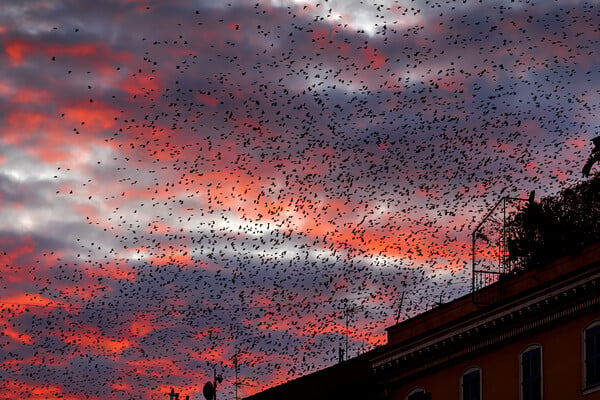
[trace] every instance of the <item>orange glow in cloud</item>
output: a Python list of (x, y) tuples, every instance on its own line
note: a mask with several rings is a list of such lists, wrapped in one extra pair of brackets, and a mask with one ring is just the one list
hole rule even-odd
[(161, 255), (156, 255), (150, 258), (150, 261), (152, 264), (162, 266), (171, 264), (188, 265), (194, 264), (187, 247), (180, 245), (175, 246), (169, 244), (167, 248), (161, 247), (161, 251), (157, 253)]
[(221, 328), (217, 327), (210, 327), (203, 331), (198, 332), (194, 335), (195, 339), (200, 340), (204, 338), (209, 337), (219, 332)]
[(588, 145), (588, 141), (582, 138), (570, 138), (565, 141), (566, 145), (570, 147), (580, 148), (584, 148)]
[(4, 43), (5, 51), (9, 58), (10, 63), (14, 66), (18, 66), (22, 64), (26, 53), (32, 52), (35, 47), (33, 44), (20, 40), (5, 40)]
[(107, 287), (104, 285), (96, 284), (91, 285), (82, 285), (66, 286), (60, 287), (59, 291), (63, 297), (64, 296), (68, 298), (73, 297), (77, 298), (76, 300), (90, 301), (100, 292), (104, 291)]
[(135, 271), (131, 266), (123, 264), (117, 265), (109, 264), (105, 264), (98, 268), (93, 269), (88, 271), (88, 275), (93, 278), (100, 277), (106, 277), (115, 280), (127, 280), (131, 282), (135, 282)]
[(3, 81), (0, 81), (0, 96), (7, 96), (12, 95), (15, 91), (12, 86), (8, 83)]
[(122, 353), (126, 348), (130, 347), (130, 342), (126, 339), (121, 340), (117, 339), (107, 339), (103, 341), (103, 348), (111, 352), (118, 354)]
[[(0, 252), (0, 267), (3, 266), (12, 267), (18, 265), (17, 260), (22, 256), (28, 254), (33, 254), (35, 247), (33, 240), (31, 236), (26, 236), (21, 239), (9, 238), (0, 238), (0, 246), (5, 249), (8, 248), (12, 249), (8, 252)], [(10, 278), (7, 276), (2, 277), (5, 279)]]
[(211, 361), (217, 363), (226, 363), (228, 360), (227, 349), (223, 347), (214, 347), (209, 349), (199, 350), (194, 350), (192, 349), (188, 351), (189, 358), (193, 360), (204, 361)]
[(30, 154), (39, 158), (42, 162), (53, 164), (67, 160), (72, 159), (72, 154), (70, 151), (54, 148), (41, 148), (28, 148), (27, 150)]
[(369, 64), (370, 68), (377, 69), (381, 68), (386, 62), (385, 57), (376, 49), (362, 49), (361, 51), (363, 56)]
[(15, 103), (41, 104), (47, 104), (51, 99), (51, 93), (45, 90), (32, 89), (28, 88), (19, 89), (10, 99), (10, 102)]
[[(198, 177), (199, 183), (220, 182), (218, 188), (210, 188), (210, 196), (214, 205), (226, 210), (236, 210), (240, 218), (258, 224), (271, 224), (275, 226), (283, 226), (292, 231), (303, 233), (317, 241), (319, 246), (329, 248), (341, 248), (363, 254), (376, 256), (384, 254), (393, 257), (427, 257), (419, 254), (418, 248), (427, 249), (431, 240), (431, 233), (428, 229), (421, 235), (415, 235), (411, 226), (392, 231), (380, 229), (380, 217), (369, 217), (361, 224), (353, 209), (353, 205), (334, 200), (297, 203), (291, 195), (284, 198), (273, 199), (260, 191), (252, 179), (242, 175), (233, 176), (224, 172), (215, 172)], [(404, 243), (403, 236), (410, 236), (415, 243)], [(430, 193), (423, 191), (423, 198)], [(338, 213), (345, 217), (340, 218)], [(354, 217), (348, 220), (352, 214)]]
[(128, 365), (133, 368), (136, 374), (154, 377), (155, 378), (161, 378), (167, 376), (175, 376), (180, 374), (180, 369), (175, 362), (169, 359), (154, 358), (146, 360), (147, 359), (127, 361)]
[(97, 329), (87, 328), (86, 332), (76, 333), (70, 333), (61, 339), (66, 343), (67, 343), (85, 348), (89, 350), (92, 349), (102, 354), (111, 355), (119, 355), (127, 348), (131, 346), (130, 340), (124, 339), (110, 338), (100, 333)]
[(126, 62), (131, 60), (131, 55), (124, 52), (119, 53), (113, 52), (104, 44), (96, 44), (92, 43), (86, 44), (59, 45), (55, 44), (39, 43), (18, 39), (8, 39), (4, 41), (5, 51), (9, 58), (11, 65), (16, 66), (23, 64), (27, 55), (35, 53), (43, 53), (47, 57), (63, 55), (78, 57), (93, 57), (105, 60), (113, 60)]
[(14, 329), (6, 327), (2, 332), (4, 334), (8, 336), (12, 339), (16, 341), (20, 342), (24, 344), (33, 344), (33, 340), (31, 336), (29, 335), (20, 333)]
[(157, 93), (160, 89), (161, 85), (157, 77), (153, 75), (149, 75), (141, 73), (139, 73), (134, 76), (130, 77), (121, 83), (120, 88), (131, 95), (141, 95), (146, 94)]
[(65, 114), (66, 120), (79, 126), (85, 125), (86, 129), (92, 129), (96, 131), (106, 130), (112, 128), (115, 124), (114, 117), (118, 114), (118, 110), (111, 107), (103, 103), (82, 103), (63, 107), (60, 112)]
[(557, 178), (559, 182), (565, 182), (569, 178), (569, 174), (566, 172), (559, 169), (555, 169), (551, 171)]
[(12, 111), (6, 118), (7, 125), (9, 129), (6, 130), (2, 136), (4, 141), (9, 144), (18, 144), (24, 141), (29, 136), (26, 134), (39, 130), (43, 128), (47, 128), (49, 120), (48, 116), (44, 113), (31, 111)]
[[(72, 126), (69, 128), (52, 116), (40, 112), (32, 111), (11, 111), (6, 118), (6, 125), (1, 138), (5, 143), (13, 145), (19, 145), (30, 142), (35, 138), (35, 145), (25, 147), (25, 150), (30, 154), (39, 158), (44, 162), (53, 163), (60, 161), (73, 160), (73, 154), (70, 150), (69, 143), (70, 143)], [(99, 131), (106, 123), (101, 116), (96, 116), (92, 121), (97, 124), (101, 124), (101, 128), (95, 127)], [(100, 141), (100, 139), (90, 136), (89, 142)], [(80, 126), (81, 121), (77, 121), (77, 126)]]
[(130, 327), (130, 331), (132, 335), (140, 337), (146, 336), (146, 335), (154, 330), (152, 323), (152, 319), (150, 315), (140, 314), (142, 315), (136, 315), (131, 323)]
[(50, 306), (61, 306), (66, 304), (64, 303), (60, 303), (44, 297), (40, 295), (36, 294), (23, 293), (7, 297), (0, 298), (0, 301), (3, 303), (21, 305), (26, 305), (43, 306), (41, 307)]
[(323, 40), (329, 38), (330, 34), (330, 30), (325, 28), (313, 28), (312, 36), (312, 40), (315, 41)]
[(204, 104), (214, 107), (218, 104), (218, 98), (205, 94), (199, 94), (195, 97)]
[(43, 47), (45, 54), (49, 56), (56, 55), (68, 55), (80, 57), (86, 57), (95, 56), (101, 59), (108, 59), (126, 62), (131, 60), (131, 54), (124, 52), (116, 53), (111, 51), (105, 44), (75, 44), (73, 45), (49, 45)]
[[(76, 396), (64, 393), (58, 386), (50, 385), (40, 385), (13, 380), (2, 382), (1, 388), (3, 389), (3, 399), (8, 400), (20, 400), (24, 398), (31, 400), (81, 400), (81, 397)], [(85, 397), (91, 400), (99, 400), (97, 397)]]
[(131, 385), (128, 384), (128, 383), (120, 381), (116, 382), (112, 382), (111, 384), (111, 388), (114, 390), (121, 391), (131, 391)]

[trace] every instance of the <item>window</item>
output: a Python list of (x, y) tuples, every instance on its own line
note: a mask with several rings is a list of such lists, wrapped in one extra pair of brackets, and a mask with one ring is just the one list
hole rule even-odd
[(531, 346), (521, 353), (521, 365), (520, 369), (521, 375), (521, 400), (542, 400), (542, 352), (541, 346), (535, 345)]
[(481, 370), (479, 367), (475, 367), (468, 370), (462, 375), (461, 386), (461, 400), (481, 400)]
[(586, 329), (584, 337), (584, 359), (585, 387), (588, 388), (600, 385), (600, 322), (597, 322)]
[(423, 388), (417, 388), (408, 393), (407, 400), (431, 400), (431, 394), (426, 392)]

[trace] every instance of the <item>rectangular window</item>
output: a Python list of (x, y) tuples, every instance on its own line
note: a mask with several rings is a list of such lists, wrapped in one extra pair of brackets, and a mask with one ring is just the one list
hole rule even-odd
[(542, 388), (542, 376), (541, 353), (541, 347), (536, 347), (532, 349), (524, 352), (521, 356), (521, 371), (522, 377), (521, 381), (522, 391), (522, 400), (541, 400)]
[(462, 378), (462, 400), (481, 400), (480, 381), (480, 369), (476, 369), (471, 371), (464, 374)]
[(585, 335), (585, 384), (588, 388), (600, 384), (600, 325), (596, 325), (586, 330)]

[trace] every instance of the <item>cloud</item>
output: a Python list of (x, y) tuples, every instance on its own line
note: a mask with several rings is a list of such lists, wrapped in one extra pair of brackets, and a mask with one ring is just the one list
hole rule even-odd
[(579, 165), (596, 124), (594, 76), (597, 45), (595, 6), (572, 2), (526, 4), (501, 1), (439, 4), (432, 2), (273, 1), (261, 3), (233, 0), (229, 2), (174, 2), (159, 4), (116, 0), (100, 5), (77, 2), (12, 2), (0, 12), (5, 62), (1, 63), (0, 102), (0, 235), (1, 361), (7, 372), (1, 384), (13, 396), (118, 399), (137, 393), (146, 398), (161, 397), (173, 387), (185, 394), (198, 394), (215, 367), (227, 375), (223, 395), (233, 393), (232, 356), (241, 350), (241, 378), (256, 385), (245, 389), (246, 394), (334, 363), (345, 332), (344, 309), (354, 306), (349, 335), (352, 355), (385, 341), (385, 327), (395, 322), (400, 293), (406, 293), (402, 319), (468, 291), (469, 232), (499, 196), (536, 190), (548, 194), (578, 179)]

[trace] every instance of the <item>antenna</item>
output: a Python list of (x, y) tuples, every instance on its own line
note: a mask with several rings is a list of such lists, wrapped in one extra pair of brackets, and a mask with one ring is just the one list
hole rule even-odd
[(237, 350), (233, 358), (234, 362), (235, 378), (235, 400), (238, 400), (238, 388), (239, 384), (238, 379), (238, 358), (239, 350)]
[(401, 316), (401, 312), (403, 304), (403, 301), (405, 293), (404, 290), (401, 295), (401, 299), (400, 300), (397, 314), (396, 319), (396, 324), (400, 323), (399, 322), (400, 316)]
[(233, 360), (235, 372), (235, 384), (234, 382), (235, 390), (235, 399), (238, 400), (238, 388), (241, 386), (249, 386), (251, 387), (256, 385), (240, 382), (239, 379), (239, 361), (238, 357), (242, 351), (243, 350), (237, 349), (234, 355), (230, 360)]
[(442, 293), (444, 292), (440, 293), (440, 298), (438, 303), (437, 301), (435, 305), (438, 306), (438, 307), (443, 305), (444, 304), (443, 299), (443, 297), (444, 293)]
[(345, 323), (346, 327), (345, 338), (345, 352), (346, 360), (348, 357), (348, 347), (349, 327), (349, 321), (350, 317), (354, 312), (355, 310), (353, 306), (351, 307), (346, 307), (344, 310)]
[(217, 375), (216, 372), (216, 367), (214, 367), (213, 372), (213, 382), (207, 381), (205, 384), (203, 388), (203, 394), (206, 400), (216, 400), (216, 391), (218, 384), (222, 382), (223, 378), (221, 374)]

